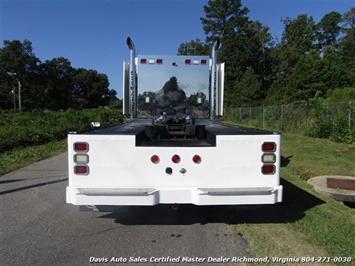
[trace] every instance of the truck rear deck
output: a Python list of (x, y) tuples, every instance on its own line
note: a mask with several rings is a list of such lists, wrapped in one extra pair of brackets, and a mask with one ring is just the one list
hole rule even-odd
[[(174, 138), (162, 140), (152, 140), (145, 135), (145, 127), (152, 122), (147, 119), (138, 119), (120, 125), (74, 134), (69, 134), (69, 169), (72, 173), (67, 190), (67, 202), (79, 205), (145, 205), (189, 203), (199, 205), (226, 205), (270, 204), (282, 201), (282, 188), (279, 184), (280, 138), (279, 133), (228, 126), (216, 121), (205, 119), (197, 120), (195, 124), (205, 126), (205, 133), (203, 138)], [(80, 155), (89, 157), (85, 163), (74, 161)], [(87, 145), (81, 150), (77, 150), (75, 145)], [(85, 170), (78, 172), (74, 168), (83, 166)], [(198, 156), (199, 161), (195, 161), (194, 156)]]

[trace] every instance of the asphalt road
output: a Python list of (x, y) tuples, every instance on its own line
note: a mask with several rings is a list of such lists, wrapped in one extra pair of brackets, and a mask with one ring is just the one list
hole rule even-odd
[(231, 229), (229, 225), (234, 223), (236, 214), (227, 207), (199, 207), (191, 205), (182, 206), (176, 211), (172, 210), (171, 206), (139, 207), (122, 208), (115, 212), (98, 212), (80, 211), (78, 206), (66, 204), (65, 199), (65, 189), (67, 185), (67, 154), (62, 154), (52, 158), (42, 161), (0, 177), (0, 265), (101, 265), (105, 264), (114, 265), (207, 265), (248, 265), (237, 263), (238, 258), (253, 258), (247, 251), (247, 243), (241, 234)]

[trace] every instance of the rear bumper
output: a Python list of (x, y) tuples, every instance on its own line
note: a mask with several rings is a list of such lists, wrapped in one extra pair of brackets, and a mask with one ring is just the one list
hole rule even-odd
[(125, 206), (150, 206), (160, 204), (184, 204), (207, 205), (238, 205), (273, 204), (282, 201), (283, 188), (281, 185), (276, 187), (224, 188), (161, 188), (89, 188), (67, 187), (66, 192), (66, 202), (76, 205), (102, 205)]

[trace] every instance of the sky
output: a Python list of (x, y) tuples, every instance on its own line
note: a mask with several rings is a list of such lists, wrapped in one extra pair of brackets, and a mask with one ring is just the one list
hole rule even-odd
[[(133, 40), (138, 54), (176, 55), (180, 44), (198, 38), (204, 41), (205, 37), (200, 18), (205, 16), (203, 7), (209, 0), (82, 0), (0, 0), (0, 33), (1, 39), (0, 48), (5, 40), (28, 40), (32, 42), (33, 52), (42, 62), (59, 57), (68, 58), (74, 68), (93, 69), (108, 76), (110, 84), (109, 88), (117, 91), (117, 97), (122, 99), (122, 61), (129, 61), (129, 52), (126, 42), (128, 35)], [(355, 0), (242, 0), (242, 4), (250, 9), (248, 16), (252, 20), (257, 20), (270, 27), (270, 33), (281, 40), (283, 30), (282, 17), (296, 18), (301, 14), (309, 14), (318, 23), (324, 15), (332, 11), (343, 13), (355, 6)]]

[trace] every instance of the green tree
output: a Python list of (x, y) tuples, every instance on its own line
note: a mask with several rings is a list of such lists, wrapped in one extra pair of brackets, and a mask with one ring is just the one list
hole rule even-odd
[(110, 98), (112, 96), (113, 92), (108, 89), (109, 83), (107, 75), (99, 73), (95, 70), (90, 69), (90, 70), (81, 68), (77, 69), (77, 73), (74, 77), (74, 83), (73, 98), (83, 98), (88, 100), (88, 108), (95, 108), (106, 103), (106, 98)]
[(339, 52), (334, 50), (330, 47), (324, 48), (323, 57), (323, 73), (322, 78), (324, 82), (326, 88), (333, 90), (337, 88), (343, 88), (349, 86), (351, 82), (348, 74), (346, 70), (346, 64), (342, 60)]
[(178, 55), (210, 55), (211, 51), (211, 49), (209, 45), (205, 43), (201, 42), (202, 41), (198, 38), (195, 39), (197, 40), (192, 40), (189, 42), (181, 43), (178, 49)]
[(327, 90), (324, 79), (324, 63), (318, 51), (312, 49), (308, 54), (302, 57), (297, 63), (294, 71), (289, 77), (288, 84), (289, 84), (287, 93), (291, 95), (291, 101), (300, 100), (306, 100), (314, 97), (317, 91), (322, 92), (322, 95)]
[(328, 98), (330, 102), (340, 102), (353, 101), (354, 103), (355, 97), (355, 88), (347, 87), (343, 88), (337, 88), (333, 90), (328, 90), (327, 93), (326, 97)]
[[(231, 105), (244, 104), (259, 101), (264, 98), (271, 83), (271, 64), (270, 49), (273, 45), (272, 38), (269, 32), (269, 28), (258, 21), (250, 21), (248, 16), (249, 10), (247, 7), (242, 7), (241, 1), (237, 0), (220, 0), (212, 1), (210, 0), (204, 8), (206, 14), (206, 18), (200, 18), (206, 35), (206, 41), (211, 42), (217, 39), (222, 40), (222, 46), (219, 53), (220, 61), (226, 62), (225, 82), (226, 100), (226, 104)], [(238, 94), (247, 95), (244, 93), (235, 91), (242, 88), (238, 84), (245, 84), (247, 77), (253, 76), (257, 79), (257, 83), (259, 88), (255, 95), (249, 99), (242, 97), (237, 97)], [(246, 76), (244, 74), (248, 72)]]
[[(22, 43), (18, 40), (8, 41), (10, 40), (4, 40), (4, 47), (0, 51), (0, 69), (2, 69), (2, 73), (8, 76), (12, 76), (14, 78), (8, 78), (7, 81), (11, 80), (13, 81), (7, 84), (11, 84), (15, 80), (17, 83), (17, 91), (18, 95), (19, 109), (21, 109), (23, 103), (28, 106), (32, 105), (36, 105), (36, 97), (38, 97), (38, 92), (32, 88), (32, 90), (29, 88), (34, 84), (30, 84), (38, 73), (38, 65), (40, 61), (34, 54), (32, 50), (32, 43), (28, 40), (24, 40)], [(11, 91), (11, 87), (6, 89)]]
[(340, 23), (342, 18), (341, 14), (335, 11), (332, 11), (324, 16), (321, 20), (317, 25), (317, 29), (318, 29), (317, 33), (316, 33), (319, 45), (319, 47), (322, 51), (325, 47), (330, 47), (334, 48), (336, 44), (337, 40), (337, 38), (339, 35), (341, 31)]
[(355, 7), (354, 7), (344, 14), (342, 18), (343, 26), (342, 31), (343, 29), (344, 34), (339, 43), (340, 49), (339, 53), (342, 61), (345, 66), (344, 70), (346, 73), (349, 80), (349, 86), (355, 87), (355, 30)]
[(16, 89), (18, 85), (16, 81), (16, 77), (8, 75), (2, 64), (0, 62), (0, 108), (6, 109), (15, 108), (15, 110), (17, 106)]
[(231, 107), (250, 106), (255, 106), (261, 103), (260, 101), (261, 87), (262, 82), (251, 67), (246, 72), (244, 72), (239, 82), (235, 83), (235, 87), (233, 93), (226, 99), (226, 103)]
[(232, 34), (236, 31), (243, 31), (244, 24), (248, 23), (248, 19), (247, 14), (249, 13), (249, 9), (246, 7), (242, 8), (241, 0), (209, 0), (208, 5), (204, 5), (204, 10), (207, 17), (201, 17), (200, 19), (202, 23), (204, 32), (207, 36), (206, 41), (211, 43), (215, 41), (217, 38), (224, 42), (226, 38)]
[[(303, 88), (303, 91), (298, 94), (297, 89), (292, 86), (299, 85), (295, 77), (302, 74), (298, 73), (303, 68), (307, 68), (308, 63), (303, 62), (296, 66), (305, 56), (313, 50), (312, 57), (316, 56), (317, 47), (316, 46), (316, 25), (313, 19), (313, 17), (306, 14), (301, 14), (296, 19), (286, 18), (282, 19), (284, 26), (281, 42), (270, 51), (270, 55), (272, 64), (273, 81), (266, 97), (268, 104), (284, 104), (289, 103), (304, 97), (308, 93), (305, 93), (306, 88)], [(293, 73), (298, 67), (298, 72), (293, 75)], [(311, 88), (312, 93), (310, 95), (314, 94)]]
[(46, 100), (45, 98), (45, 104), (46, 108), (55, 110), (62, 109), (67, 109), (70, 105), (73, 88), (73, 78), (75, 74), (75, 69), (71, 65), (71, 63), (68, 59), (61, 57), (57, 58), (53, 58), (52, 60), (47, 60), (41, 65), (42, 69), (42, 73), (44, 82)]
[(269, 31), (269, 27), (265, 25), (258, 21), (252, 21), (249, 25), (249, 34), (248, 49), (245, 50), (248, 52), (248, 62), (246, 65), (248, 69), (252, 68), (256, 75), (260, 83), (260, 90), (258, 95), (254, 96), (254, 100), (258, 102), (266, 97), (269, 89), (272, 84), (273, 78), (273, 73), (272, 69), (273, 63), (271, 53), (273, 48), (275, 44), (273, 39)]
[(276, 55), (278, 55), (280, 64), (277, 67), (279, 68), (276, 70), (284, 75), (289, 75), (293, 70), (298, 61), (302, 57), (311, 50), (316, 48), (314, 42), (315, 40), (316, 26), (312, 16), (310, 17), (306, 14), (302, 14), (304, 15), (299, 15), (296, 19), (292, 19), (288, 17), (282, 20), (283, 24), (285, 25), (285, 29), (283, 33), (281, 43), (278, 47)]
[(352, 29), (353, 28), (355, 27), (355, 7), (352, 7), (349, 11), (345, 12), (342, 17), (342, 20), (344, 24), (343, 27)]
[(318, 91), (321, 96), (326, 92), (327, 88), (324, 78), (327, 75), (324, 61), (317, 50), (311, 50), (310, 52), (298, 60), (292, 72), (288, 75), (278, 75), (271, 88), (267, 100), (268, 104), (288, 104), (297, 101), (306, 101), (314, 97)]

